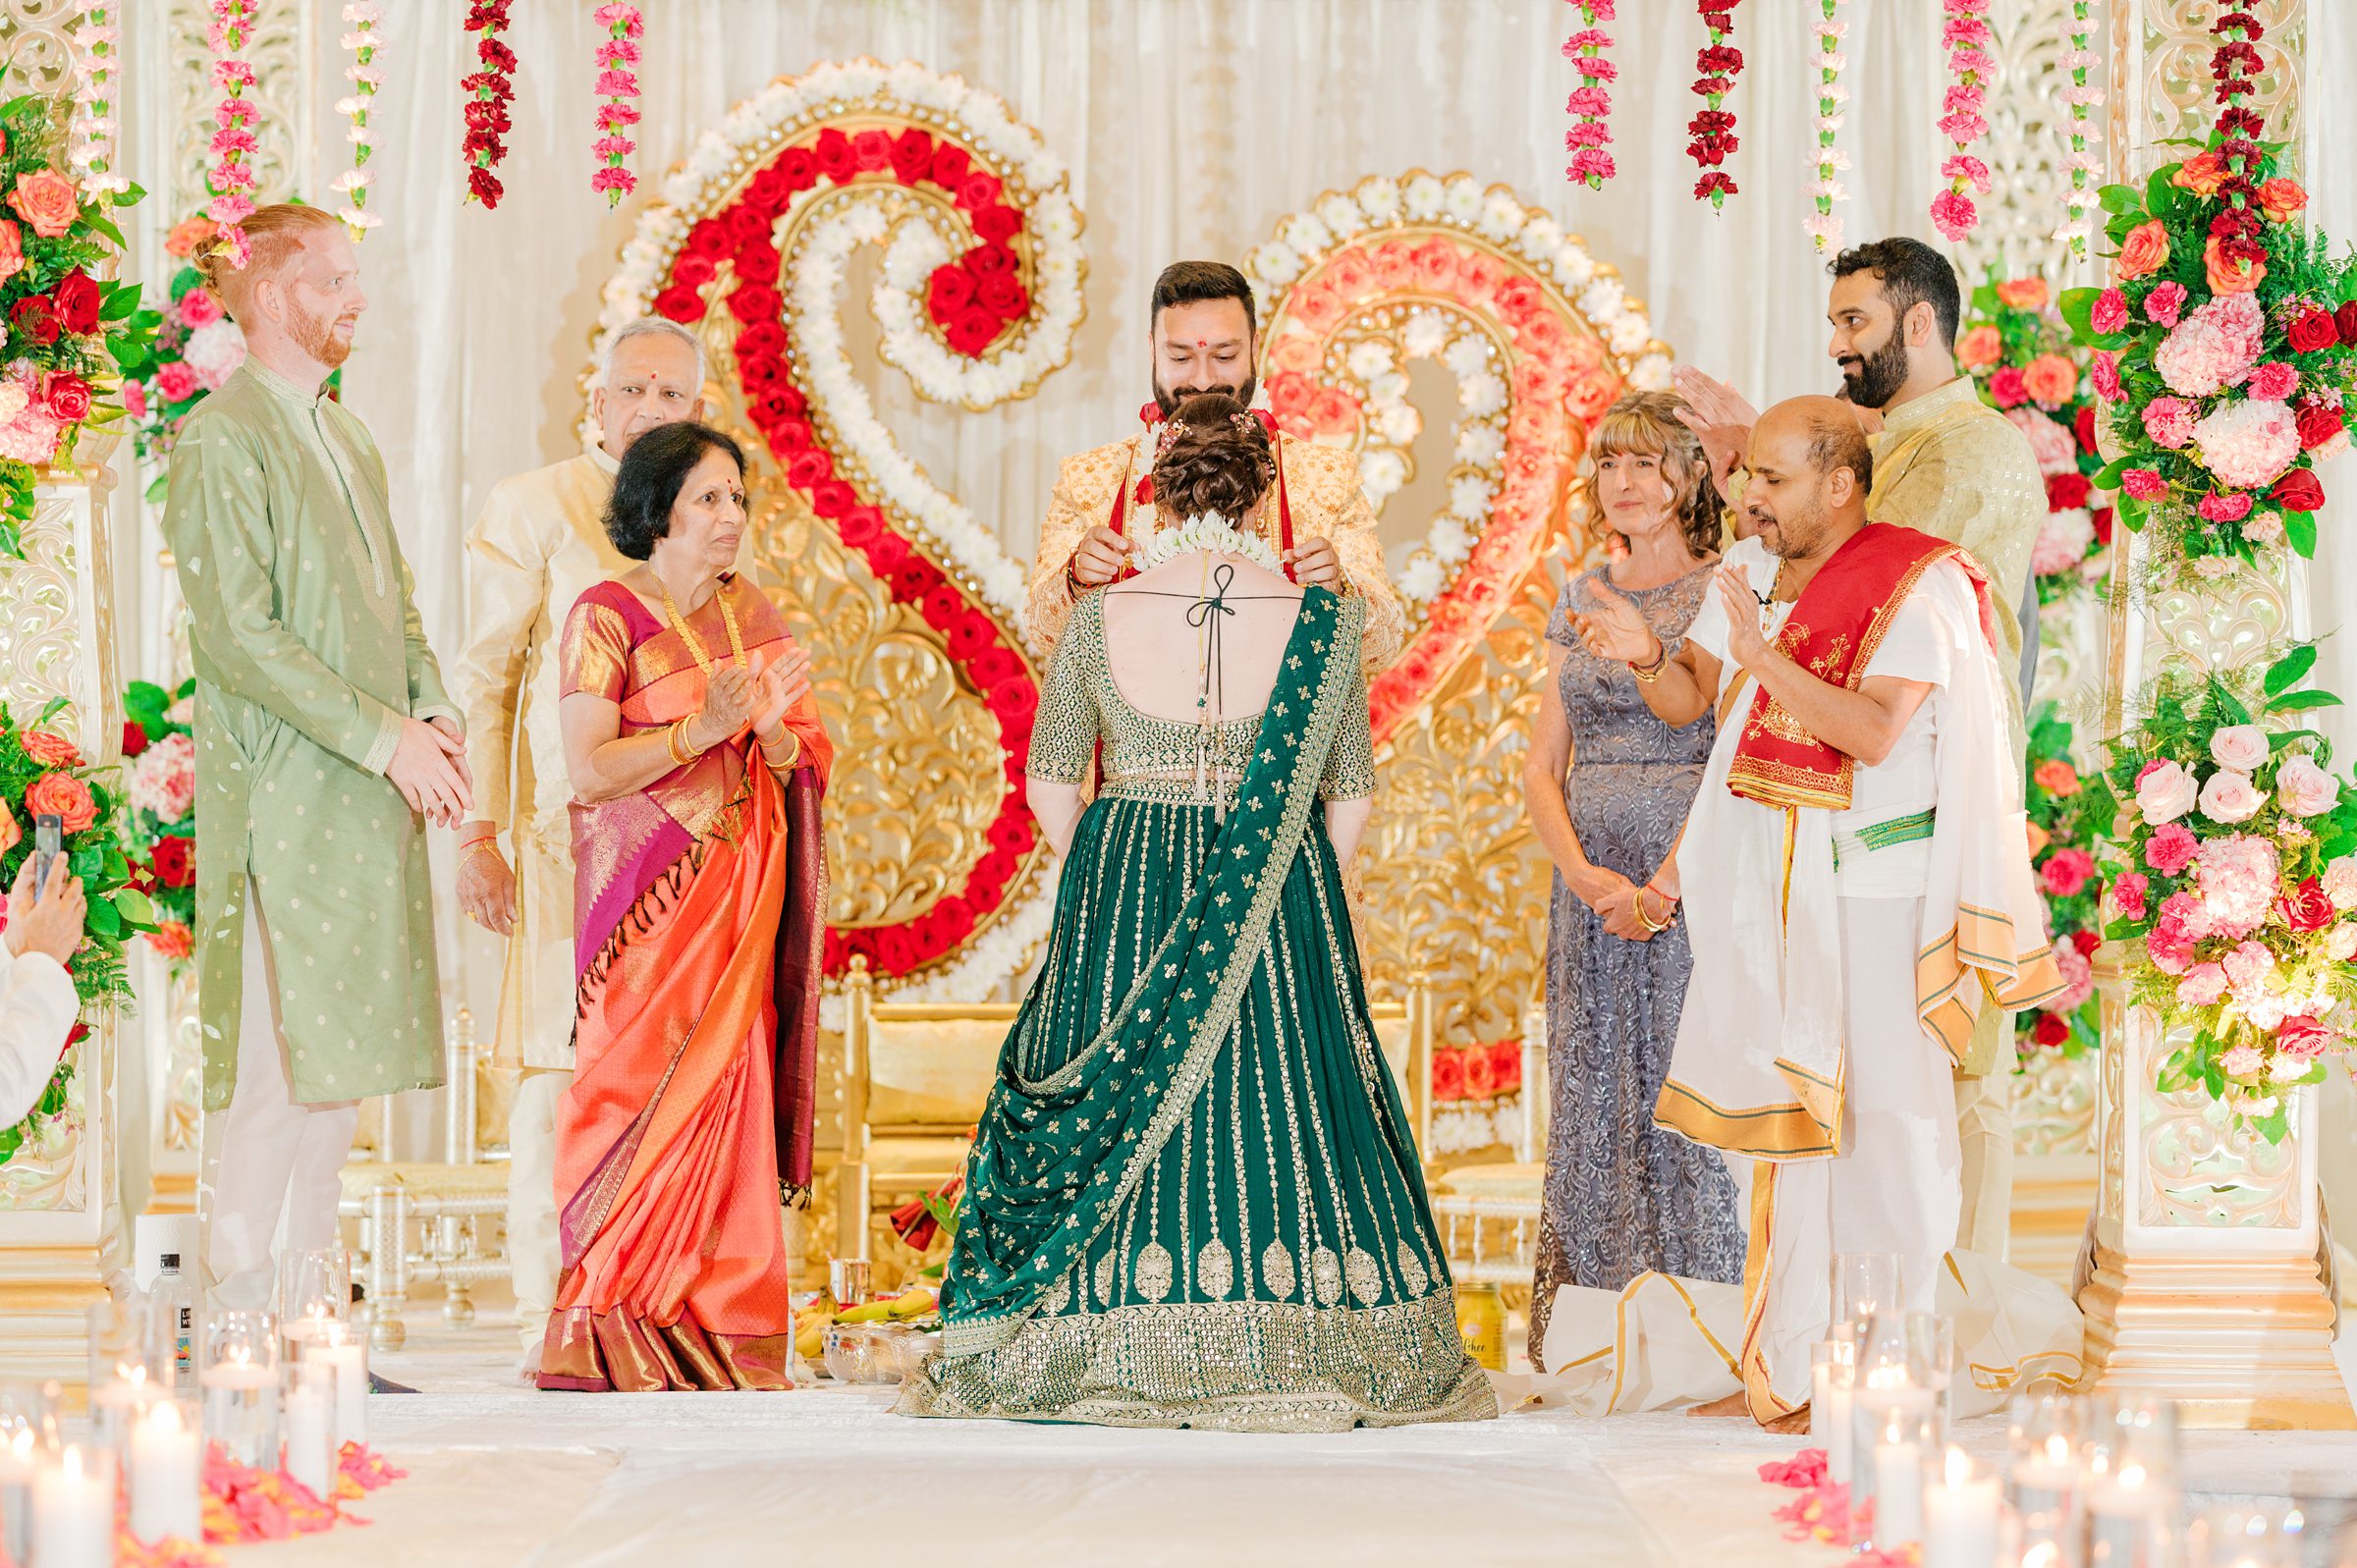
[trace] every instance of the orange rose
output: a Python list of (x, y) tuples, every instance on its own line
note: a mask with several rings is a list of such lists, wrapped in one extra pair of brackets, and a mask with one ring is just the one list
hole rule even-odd
[(1560, 398), (1562, 391), (1562, 383), (1550, 366), (1539, 360), (1527, 359), (1515, 364), (1510, 375), (1514, 399), (1541, 401)]
[(1302, 334), (1287, 334), (1278, 340), (1271, 354), (1272, 369), (1279, 372), (1314, 373), (1322, 364), (1322, 355), (1314, 340)]
[(2225, 262), (2220, 253), (2220, 240), (2214, 236), (2205, 245), (2204, 256), (2208, 284), (2214, 294), (2220, 296), (2254, 291), (2267, 275), (2266, 263)]
[(1957, 362), (1968, 370), (1982, 368), (1997, 363), (2003, 352), (2001, 336), (1996, 326), (1982, 325), (1968, 330), (1957, 339), (1954, 351)]
[(2228, 177), (2229, 172), (2222, 155), (2214, 149), (2204, 151), (2185, 161), (2172, 178), (2171, 183), (2178, 188), (2188, 189), (2205, 198), (2214, 196)]
[(1313, 427), (1322, 433), (1338, 433), (1353, 431), (1357, 420), (1360, 406), (1347, 394), (1334, 387), (1320, 387), (1312, 396), (1308, 408), (1308, 418)]
[(43, 168), (21, 176), (8, 201), (40, 238), (48, 239), (63, 238), (79, 218), (79, 196), (74, 182)]
[(174, 921), (164, 919), (147, 939), (151, 948), (158, 956), (171, 961), (184, 960), (191, 956), (193, 950), (192, 934), (187, 925)]
[(1292, 371), (1283, 371), (1271, 377), (1266, 387), (1270, 409), (1280, 420), (1288, 421), (1306, 415), (1317, 390), (1316, 386), (1307, 375)]
[(173, 227), (166, 239), (164, 246), (168, 254), (182, 258), (192, 257), (219, 232), (217, 225), (207, 217), (198, 216), (190, 218)]
[(48, 730), (31, 730), (22, 732), (21, 740), (27, 754), (38, 763), (51, 768), (68, 768), (80, 766), (82, 762), (78, 749), (70, 739)]
[(1429, 290), (1444, 292), (1453, 290), (1456, 282), (1458, 261), (1456, 247), (1445, 240), (1433, 239), (1416, 245), (1413, 254), (1417, 284)]
[(2081, 783), (2072, 766), (2066, 761), (2059, 759), (2050, 759), (2040, 763), (2033, 772), (2033, 779), (2041, 788), (2059, 798), (2066, 798), (2080, 792)]
[[(1540, 310), (1529, 315), (1517, 328), (1517, 344), (1531, 353), (1552, 358), (1561, 357), (1579, 365), (1578, 340), (1572, 337), (1560, 317), (1551, 310)], [(1591, 365), (1601, 357), (1600, 349), (1596, 358), (1588, 361)]]
[(1506, 278), (1505, 270), (1494, 258), (1476, 251), (1464, 255), (1459, 263), (1459, 276), (1466, 291), (1477, 300), (1487, 300), (1493, 297)]
[(26, 264), (23, 252), (20, 227), (12, 220), (0, 219), (0, 282), (21, 272)]
[(1533, 312), (1545, 306), (1544, 293), (1537, 281), (1524, 277), (1518, 277), (1504, 282), (1495, 296), (1495, 307), (1502, 318), (1511, 325), (1518, 325)]
[(2287, 222), (2308, 204), (2308, 194), (2298, 183), (2290, 179), (2277, 177), (2264, 182), (2256, 191), (2258, 204), (2267, 218), (2275, 223)]
[(37, 778), (25, 793), (24, 809), (28, 816), (58, 815), (64, 834), (73, 835), (88, 829), (95, 821), (98, 810), (86, 783), (67, 773), (51, 772)]
[(2009, 307), (2025, 310), (2039, 310), (2046, 305), (2050, 297), (2049, 286), (2043, 278), (2033, 277), (2002, 281), (1997, 285), (1996, 292), (2001, 301)]
[(4, 800), (0, 800), (0, 855), (4, 855), (22, 841), (23, 832), (15, 816)]
[(2024, 387), (2034, 401), (2047, 406), (2058, 406), (2070, 401), (2078, 387), (2079, 371), (2071, 360), (2057, 353), (2041, 353), (2022, 369)]
[(1325, 281), (1321, 281), (1295, 291), (1288, 300), (1288, 307), (1296, 317), (1316, 332), (1323, 333), (1331, 329), (1344, 314), (1343, 301)]
[(2052, 841), (2052, 836), (2044, 829), (2033, 821), (2026, 824), (2030, 859), (2034, 861)]
[(1355, 301), (1373, 291), (1374, 281), (1373, 269), (1363, 251), (1349, 249), (1333, 258), (1326, 270), (1326, 279), (1344, 300)]
[(1377, 282), (1388, 292), (1406, 288), (1414, 281), (1415, 265), (1413, 249), (1407, 241), (1396, 240), (1385, 243), (1372, 253), (1371, 263)]
[(2123, 282), (2151, 275), (2167, 263), (2170, 251), (2165, 227), (2160, 220), (2151, 220), (2132, 229), (2126, 237), (2112, 266), (2115, 279)]
[(1608, 372), (1592, 372), (1580, 378), (1565, 401), (1569, 409), (1584, 421), (1593, 422), (1609, 408), (1619, 393), (1620, 383), (1617, 377)]

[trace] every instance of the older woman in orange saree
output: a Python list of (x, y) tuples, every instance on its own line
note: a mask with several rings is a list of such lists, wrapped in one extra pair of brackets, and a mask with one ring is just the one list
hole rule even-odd
[(810, 699), (808, 662), (764, 595), (731, 570), (745, 524), (741, 453), (725, 434), (679, 423), (644, 434), (624, 459), (606, 522), (618, 551), (643, 564), (582, 595), (564, 629), (562, 717), (572, 783), (578, 979), (575, 1080), (558, 1108), (557, 1179), (563, 1268), (537, 1378), (542, 1388), (595, 1391), (790, 1387), (791, 1315), (781, 1202), (799, 1202), (809, 1190), (818, 966), (826, 885), (818, 808), (833, 752)]

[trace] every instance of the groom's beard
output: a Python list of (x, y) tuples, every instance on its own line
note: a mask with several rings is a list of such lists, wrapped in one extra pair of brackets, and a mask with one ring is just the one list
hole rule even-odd
[(1886, 406), (1905, 383), (1909, 370), (1905, 344), (1894, 330), (1884, 345), (1867, 354), (1842, 361), (1843, 388), (1840, 395), (1857, 406), (1878, 410)]
[(1257, 389), (1256, 377), (1246, 376), (1240, 386), (1220, 384), (1173, 388), (1165, 387), (1157, 377), (1154, 386), (1154, 400), (1165, 419), (1174, 416), (1181, 404), (1188, 398), (1214, 392), (1224, 393), (1235, 399), (1239, 405), (1249, 407)]

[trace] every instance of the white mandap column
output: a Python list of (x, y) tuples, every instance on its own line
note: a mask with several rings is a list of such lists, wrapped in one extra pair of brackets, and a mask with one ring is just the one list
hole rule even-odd
[[(2091, 1272), (2078, 1297), (2087, 1315), (2087, 1383), (2098, 1389), (2177, 1399), (2187, 1425), (2235, 1428), (2357, 1426), (2330, 1351), (2333, 1315), (2318, 1267), (2321, 1225), (2316, 1166), (2318, 1095), (2300, 1089), (2291, 1134), (2279, 1145), (2226, 1130), (2222, 1110), (2199, 1093), (2168, 1095), (2155, 1089), (2157, 1069), (2175, 1046), (2165, 1017), (2119, 1001), (2114, 984), (2106, 1000), (2099, 1117), (2100, 1181)], [(2307, 629), (2305, 576), (2294, 563), (2204, 582), (2151, 588), (2150, 542), (2139, 536), (2115, 563), (2106, 728), (2113, 733), (2140, 691), (2164, 670), (2234, 670), (2265, 662)], [(2215, 7), (2206, 0), (2118, 0), (2112, 15), (2111, 169), (2133, 181), (2183, 153), (2158, 144), (2165, 137), (2202, 135), (2214, 113), (2207, 71)], [(2270, 67), (2251, 105), (2268, 114), (2270, 137), (2301, 146), (2306, 0), (2251, 0), (2269, 33), (2261, 46)]]

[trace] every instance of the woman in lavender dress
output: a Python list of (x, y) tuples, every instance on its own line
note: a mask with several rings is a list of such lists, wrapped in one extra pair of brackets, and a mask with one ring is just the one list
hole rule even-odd
[(1529, 1338), (1532, 1361), (1542, 1368), (1546, 1325), (1558, 1287), (1567, 1284), (1617, 1290), (1647, 1270), (1706, 1280), (1740, 1281), (1745, 1246), (1733, 1183), (1719, 1155), (1653, 1126), (1653, 1107), (1669, 1065), (1691, 963), (1685, 925), (1672, 903), (1647, 885), (1676, 843), (1716, 735), (1713, 715), (1673, 731), (1648, 711), (1628, 667), (1596, 659), (1581, 644), (1572, 621), (1610, 593), (1629, 599), (1672, 650), (1703, 604), (1717, 558), (1722, 507), (1700, 443), (1677, 417), (1683, 402), (1670, 393), (1625, 396), (1607, 412), (1588, 445), (1596, 518), (1628, 546), (1610, 565), (1574, 577), (1560, 596), (1547, 631), (1556, 701), (1542, 704), (1525, 769), (1525, 795), (1534, 831), (1555, 864), (1547, 971), (1551, 1123)]

